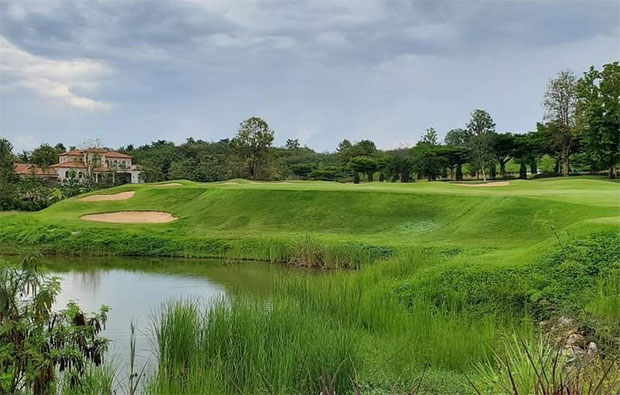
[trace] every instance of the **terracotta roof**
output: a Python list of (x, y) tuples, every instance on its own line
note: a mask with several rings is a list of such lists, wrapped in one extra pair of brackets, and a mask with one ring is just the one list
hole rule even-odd
[(83, 162), (79, 161), (65, 161), (67, 162), (58, 163), (50, 166), (50, 167), (55, 168), (85, 168), (85, 166)]
[(15, 173), (19, 175), (25, 175), (46, 176), (58, 176), (55, 170), (51, 168), (43, 169), (35, 165), (27, 163), (15, 163), (13, 167)]
[(58, 156), (81, 156), (85, 152), (95, 152), (106, 156), (107, 157), (124, 158), (128, 158), (128, 159), (132, 158), (131, 156), (126, 154), (111, 150), (105, 149), (92, 149), (84, 150), (74, 149), (76, 150), (71, 150), (63, 153)]
[(72, 150), (59, 154), (59, 156), (81, 156), (83, 152), (82, 150)]
[(132, 158), (132, 156), (122, 153), (115, 151), (107, 151), (105, 154), (106, 157), (110, 157), (125, 158)]

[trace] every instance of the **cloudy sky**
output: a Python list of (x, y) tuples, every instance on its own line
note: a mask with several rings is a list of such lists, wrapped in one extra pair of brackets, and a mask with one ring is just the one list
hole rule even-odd
[(89, 138), (101, 138), (105, 145), (113, 147), (165, 139), (181, 143), (188, 137), (216, 140), (234, 135), (240, 121), (251, 116), (262, 116), (275, 131), (278, 146), (293, 137), (318, 150), (333, 150), (341, 139), (373, 139), (381, 149), (413, 144), (428, 126), (436, 128), (442, 136), (449, 129), (464, 126), (473, 108), (485, 108), (494, 118), (499, 131), (524, 132), (533, 129), (542, 116), (541, 100), (546, 83), (557, 71), (568, 68), (580, 75), (585, 69), (620, 59), (620, 2), (572, 1), (421, 1), (282, 1), (256, 2), (232, 0), (201, 1), (0, 1), (0, 136), (10, 139), (17, 150), (30, 149), (43, 142), (76, 145)]

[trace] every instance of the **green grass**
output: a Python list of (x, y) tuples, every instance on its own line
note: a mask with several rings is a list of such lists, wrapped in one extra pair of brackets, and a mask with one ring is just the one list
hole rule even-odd
[[(527, 266), (497, 268), (491, 279), (490, 271), (478, 266), (467, 267), (467, 274), (435, 276), (431, 270), (451, 260), (451, 256), (443, 251), (416, 249), (358, 271), (341, 271), (322, 276), (283, 276), (274, 285), (269, 297), (251, 301), (237, 294), (210, 307), (186, 302), (165, 306), (157, 320), (159, 373), (147, 383), (151, 393), (192, 393), (203, 387), (218, 393), (319, 393), (327, 382), (340, 393), (405, 393), (415, 390), (443, 393), (471, 393), (470, 378), (480, 388), (498, 390), (509, 381), (505, 367), (509, 364), (523, 394), (535, 387), (537, 369), (550, 369), (556, 352), (539, 332), (537, 321), (559, 315), (574, 317), (580, 326), (591, 322), (586, 306), (594, 312), (597, 319), (609, 319), (608, 334), (590, 333), (590, 340), (597, 342), (607, 362), (588, 368), (588, 374), (599, 380), (615, 353), (613, 343), (605, 344), (605, 335), (614, 340), (620, 333), (620, 326), (613, 322), (617, 310), (609, 302), (617, 293), (616, 282), (605, 280), (620, 275), (620, 236), (610, 231), (572, 240), (533, 260)], [(521, 342), (530, 349), (546, 352), (539, 368), (528, 361)]]
[[(323, 182), (258, 183), (240, 180), (227, 183), (200, 184), (183, 181), (181, 186), (129, 185), (96, 192), (105, 194), (135, 189), (135, 197), (121, 202), (82, 202), (73, 197), (37, 213), (10, 213), (0, 216), (0, 248), (11, 251), (35, 245), (52, 254), (169, 256), (259, 260), (323, 268), (356, 268), (361, 270), (332, 272), (319, 276), (284, 276), (273, 284), (268, 297), (250, 301), (238, 293), (210, 308), (187, 302), (164, 307), (157, 321), (159, 369), (144, 388), (153, 393), (188, 393), (210, 390), (215, 393), (316, 393), (333, 389), (346, 394), (358, 388), (365, 393), (407, 392), (417, 388), (441, 393), (471, 390), (465, 376), (480, 380), (503, 372), (497, 356), (523, 362), (520, 350), (507, 348), (505, 340), (518, 336), (536, 344), (537, 321), (566, 314), (577, 319), (581, 329), (598, 342), (603, 353), (613, 355), (620, 332), (617, 307), (618, 279), (620, 268), (620, 185), (590, 176), (533, 180), (513, 180), (508, 187), (472, 187), (441, 182), (343, 184)], [(179, 220), (167, 224), (131, 225), (93, 223), (81, 220), (81, 215), (122, 210), (170, 211)], [(523, 378), (526, 388), (532, 375)]]
[(355, 375), (354, 367), (357, 362), (357, 351), (353, 333), (339, 328), (326, 321), (308, 319), (297, 306), (279, 301), (274, 302), (267, 308), (255, 302), (236, 298), (231, 305), (223, 299), (205, 312), (196, 303), (174, 303), (164, 307), (157, 322), (158, 362), (158, 371), (149, 384), (149, 392), (158, 393), (258, 393), (319, 393), (325, 389), (342, 393), (349, 387)]
[(588, 306), (588, 310), (598, 317), (609, 320), (613, 324), (620, 327), (620, 274), (617, 273), (613, 273), (609, 275), (602, 277), (598, 280), (597, 287), (596, 296)]
[[(96, 193), (115, 193), (126, 190), (136, 190), (136, 195), (127, 201), (107, 202), (83, 202), (75, 198), (64, 200), (38, 213), (12, 213), (0, 216), (0, 245), (11, 251), (25, 245), (37, 244), (47, 252), (65, 254), (213, 257), (298, 263), (321, 267), (356, 267), (380, 257), (386, 257), (412, 246), (428, 245), (444, 249), (459, 248), (468, 251), (485, 249), (482, 255), (500, 250), (511, 255), (540, 243), (550, 236), (550, 230), (533, 222), (539, 212), (547, 212), (558, 229), (579, 233), (587, 222), (588, 231), (620, 225), (619, 205), (620, 185), (594, 179), (569, 178), (530, 181), (512, 180), (510, 186), (478, 188), (438, 182), (397, 183), (343, 184), (324, 182), (254, 183), (250, 182), (201, 184), (182, 181), (183, 186), (161, 187), (154, 185), (126, 185)], [(158, 210), (171, 212), (179, 220), (166, 224), (108, 224), (88, 222), (80, 219), (82, 215), (121, 210)]]

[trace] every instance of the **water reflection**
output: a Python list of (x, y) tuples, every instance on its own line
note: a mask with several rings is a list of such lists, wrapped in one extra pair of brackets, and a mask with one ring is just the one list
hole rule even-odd
[[(233, 293), (245, 293), (257, 298), (268, 296), (274, 283), (288, 276), (309, 276), (322, 275), (318, 272), (254, 262), (234, 263), (219, 261), (179, 259), (102, 257), (92, 258), (45, 257), (42, 262), (51, 275), (59, 277), (61, 282), (61, 292), (55, 304), (56, 309), (64, 308), (69, 301), (74, 300), (85, 312), (95, 312), (103, 304), (110, 307), (106, 327), (102, 334), (110, 340), (108, 359), (117, 367), (118, 378), (122, 383), (127, 375), (127, 367), (129, 363), (130, 325), (133, 321), (136, 328), (137, 365), (139, 369), (148, 362), (151, 371), (155, 364), (153, 326), (153, 315), (166, 301), (182, 299), (199, 300), (206, 305), (217, 299)], [(8, 261), (18, 262), (19, 257), (5, 257)]]
[(123, 370), (129, 356), (130, 323), (134, 323), (137, 331), (136, 344), (138, 367), (153, 359), (153, 336), (152, 325), (153, 315), (163, 302), (175, 299), (198, 299), (207, 304), (219, 297), (223, 297), (226, 293), (225, 287), (211, 281), (207, 278), (122, 270), (91, 270), (83, 272), (73, 270), (66, 272), (56, 273), (61, 279), (62, 291), (57, 300), (56, 308), (62, 308), (71, 300), (76, 301), (84, 311), (91, 312), (96, 311), (103, 304), (110, 307), (107, 323), (102, 335), (110, 339), (109, 358)]
[[(110, 339), (108, 358), (116, 366), (120, 382), (124, 381), (129, 363), (130, 325), (133, 321), (136, 329), (137, 366), (149, 365), (149, 371), (155, 366), (153, 323), (154, 315), (163, 303), (172, 300), (199, 300), (205, 305), (232, 293), (246, 293), (259, 298), (269, 294), (272, 284), (283, 276), (315, 275), (311, 272), (294, 270), (290, 268), (253, 262), (233, 263), (218, 261), (170, 259), (110, 258), (49, 258), (43, 258), (43, 264), (51, 274), (60, 278), (61, 290), (55, 305), (56, 309), (64, 308), (69, 301), (76, 301), (85, 312), (96, 312), (102, 304), (109, 306), (108, 320), (102, 335)], [(8, 260), (18, 261), (16, 256)]]

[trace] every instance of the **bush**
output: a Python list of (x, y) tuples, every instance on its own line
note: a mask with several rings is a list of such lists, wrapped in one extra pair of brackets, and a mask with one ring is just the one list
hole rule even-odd
[(514, 314), (528, 314), (538, 319), (545, 319), (553, 315), (562, 314), (575, 315), (591, 300), (595, 297), (596, 284), (600, 276), (620, 276), (620, 235), (614, 232), (605, 232), (575, 240), (562, 247), (558, 246), (553, 252), (535, 262), (523, 267), (485, 267), (476, 265), (445, 269), (436, 272), (429, 270), (418, 276), (404, 281), (396, 290), (397, 294), (406, 304), (410, 304), (420, 297), (425, 297), (437, 306), (446, 305), (463, 310), (472, 310), (480, 313), (498, 311)]
[[(76, 303), (70, 302), (65, 310), (55, 311), (51, 309), (60, 290), (59, 279), (42, 275), (36, 264), (36, 256), (27, 256), (18, 267), (3, 265), (0, 269), (0, 388), (2, 393), (27, 393), (31, 391), (36, 394), (54, 393), (57, 386), (79, 393), (83, 385), (93, 388), (94, 382), (87, 380), (91, 368), (102, 365), (104, 356), (107, 350), (107, 339), (99, 336), (107, 317), (107, 307), (102, 306), (99, 313), (91, 316), (85, 315)], [(98, 384), (106, 384), (99, 379)]]

